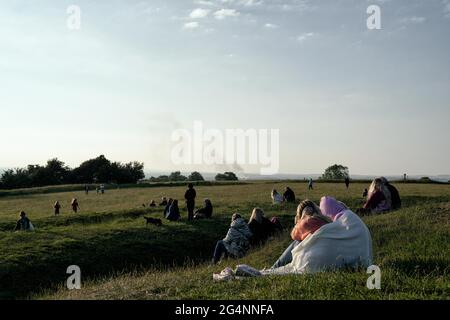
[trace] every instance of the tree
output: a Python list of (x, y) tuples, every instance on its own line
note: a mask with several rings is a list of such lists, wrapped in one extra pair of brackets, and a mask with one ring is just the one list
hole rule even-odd
[(220, 173), (215, 176), (215, 180), (218, 181), (238, 181), (238, 177), (232, 172), (225, 172), (224, 174), (220, 174)]
[(169, 181), (186, 181), (188, 177), (181, 175), (180, 171), (175, 171), (177, 172), (172, 172), (169, 176)]
[(199, 172), (195, 171), (193, 172), (188, 176), (188, 180), (191, 181), (204, 181), (204, 178), (203, 177)]
[(322, 179), (327, 180), (342, 180), (350, 177), (349, 174), (349, 168), (342, 165), (335, 164), (327, 168), (322, 176)]

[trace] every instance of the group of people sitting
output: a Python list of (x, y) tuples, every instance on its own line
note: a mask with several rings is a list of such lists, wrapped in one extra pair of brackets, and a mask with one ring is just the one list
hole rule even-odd
[(369, 188), (369, 190), (365, 190), (363, 196), (368, 197), (362, 208), (358, 209), (357, 211), (360, 215), (369, 214), (374, 214), (386, 212), (392, 210), (396, 210), (401, 208), (401, 199), (398, 191), (393, 185), (389, 183), (387, 179), (383, 177), (380, 177), (373, 180)]
[(245, 221), (239, 213), (235, 213), (232, 215), (230, 227), (224, 239), (218, 241), (215, 248), (212, 261), (214, 264), (218, 263), (223, 256), (228, 257), (234, 257), (239, 258), (244, 256), (252, 245), (258, 245), (262, 243), (275, 233), (282, 230), (282, 226), (278, 219), (274, 217), (270, 220), (264, 216), (263, 210), (259, 208), (254, 208), (248, 223)]
[(271, 197), (274, 204), (279, 204), (284, 202), (291, 203), (295, 203), (296, 197), (294, 192), (290, 187), (286, 187), (284, 192), (282, 196), (280, 193), (278, 193), (276, 189), (273, 189), (271, 193)]
[[(253, 275), (285, 274), (314, 272), (343, 267), (366, 267), (372, 264), (372, 242), (370, 233), (363, 221), (344, 204), (329, 196), (323, 196), (319, 206), (309, 200), (305, 200), (299, 204), (294, 221), (295, 225), (291, 232), (292, 242), (280, 256), (271, 268), (259, 271), (251, 267), (247, 267), (257, 271)], [(237, 257), (242, 257), (248, 248), (245, 238), (251, 233), (250, 228), (245, 226), (245, 222), (235, 214), (229, 231), (226, 237), (217, 243), (212, 262), (217, 263), (223, 255)]]
[[(197, 195), (192, 183), (189, 183), (186, 191), (184, 196), (186, 203), (187, 212), (189, 221), (194, 220), (204, 219), (208, 219), (212, 217), (213, 211), (213, 207), (212, 203), (210, 199), (205, 199), (203, 207), (195, 211), (195, 200)], [(160, 206), (164, 206), (164, 216), (167, 220), (172, 221), (178, 221), (181, 217), (180, 211), (177, 198), (175, 199), (163, 197)]]

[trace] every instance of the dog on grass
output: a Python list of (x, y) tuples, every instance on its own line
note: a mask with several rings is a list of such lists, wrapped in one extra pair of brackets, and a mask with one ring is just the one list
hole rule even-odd
[(144, 218), (146, 221), (146, 225), (151, 224), (153, 224), (157, 226), (162, 226), (162, 221), (161, 219), (157, 219), (149, 217), (144, 217)]

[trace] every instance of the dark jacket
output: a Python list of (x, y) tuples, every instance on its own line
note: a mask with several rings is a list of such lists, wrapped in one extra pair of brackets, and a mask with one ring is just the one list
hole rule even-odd
[(252, 239), (251, 240), (252, 245), (256, 245), (261, 243), (267, 240), (268, 238), (269, 237), (275, 233), (277, 229), (275, 224), (273, 223), (268, 219), (264, 217), (263, 216), (262, 222), (263, 223), (261, 223), (256, 220), (252, 220), (248, 225), (253, 235)]
[(202, 214), (207, 218), (211, 218), (213, 211), (213, 207), (211, 203), (209, 202), (204, 205), (206, 206), (196, 211), (198, 212), (195, 213)]
[(176, 221), (180, 219), (180, 214), (178, 206), (174, 206), (173, 203), (169, 208), (167, 213), (166, 218), (171, 221)]
[(195, 203), (196, 193), (195, 189), (193, 187), (192, 189), (188, 189), (185, 193), (184, 199), (185, 198), (187, 203)]
[(391, 196), (392, 205), (392, 209), (400, 209), (401, 207), (401, 201), (398, 190), (392, 185), (389, 183), (387, 183), (386, 186), (390, 192)]
[(17, 231), (22, 230), (27, 231), (25, 230), (30, 230), (30, 220), (26, 217), (22, 217), (24, 218), (20, 218), (17, 222), (14, 230)]
[(288, 189), (284, 192), (283, 196), (286, 202), (295, 202), (295, 195), (293, 191), (294, 190)]

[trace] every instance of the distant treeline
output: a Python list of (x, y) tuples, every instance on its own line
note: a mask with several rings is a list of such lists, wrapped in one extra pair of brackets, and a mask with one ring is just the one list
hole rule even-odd
[(65, 163), (55, 158), (48, 161), (45, 166), (35, 165), (30, 165), (26, 168), (22, 168), (6, 170), (0, 177), (0, 189), (14, 189), (38, 187), (56, 185), (79, 184), (110, 183), (119, 184), (136, 183), (145, 177), (143, 163), (133, 162), (123, 164), (119, 162), (112, 162), (102, 155), (96, 158), (88, 160), (82, 163), (79, 167), (72, 169), (65, 165)]
[[(163, 175), (156, 177), (151, 176), (148, 180), (150, 182), (179, 182), (188, 181), (192, 182), (201, 181), (205, 181), (204, 177), (200, 173), (196, 171), (192, 172), (190, 175), (186, 176), (182, 175), (179, 170), (170, 174), (171, 175)], [(218, 173), (215, 177), (215, 181), (238, 181), (238, 178), (235, 173), (231, 172), (226, 172), (222, 174)]]

